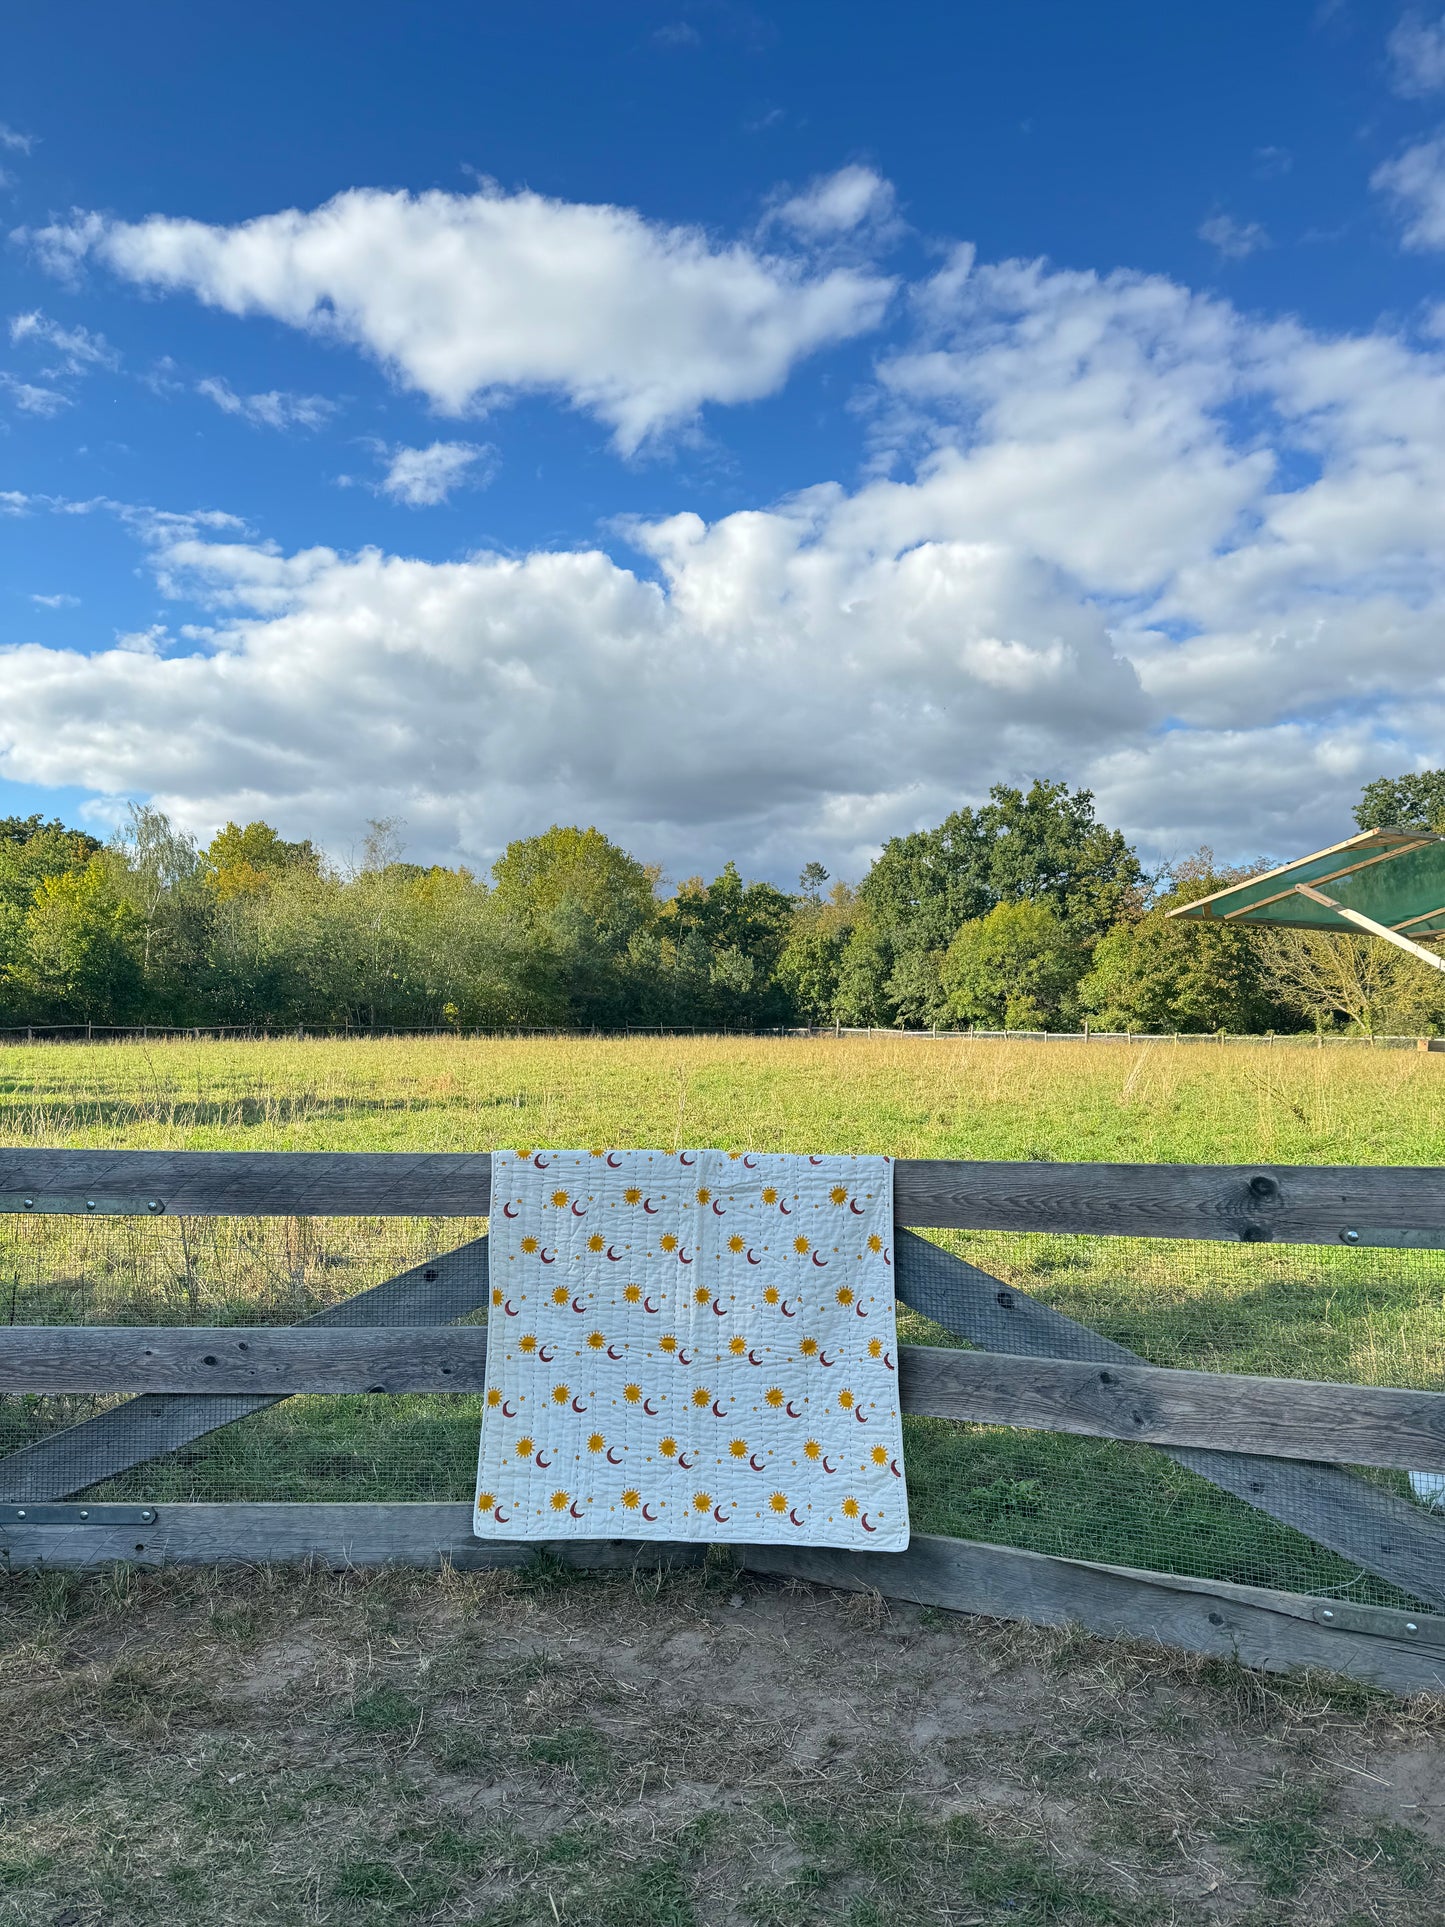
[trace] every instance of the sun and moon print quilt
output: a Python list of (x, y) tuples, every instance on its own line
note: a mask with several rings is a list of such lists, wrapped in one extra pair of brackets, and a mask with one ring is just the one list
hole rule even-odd
[(893, 1551), (908, 1545), (892, 1265), (892, 1163), (887, 1158), (610, 1150), (494, 1152), (487, 1374), (474, 1522), (481, 1539), (611, 1538), (798, 1543)]

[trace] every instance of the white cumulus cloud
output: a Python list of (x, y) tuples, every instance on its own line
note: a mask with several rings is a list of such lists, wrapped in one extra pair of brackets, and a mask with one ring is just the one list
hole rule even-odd
[(50, 609), (59, 609), (77, 607), (80, 603), (80, 598), (65, 592), (59, 592), (52, 594), (32, 593), (29, 600), (37, 606)]
[(816, 266), (805, 253), (767, 253), (741, 242), (719, 242), (698, 229), (659, 225), (624, 207), (572, 203), (488, 185), (469, 195), (352, 189), (313, 211), (290, 210), (227, 227), (158, 215), (134, 224), (80, 213), (68, 223), (20, 234), (62, 275), (92, 257), (138, 285), (189, 294), (234, 314), (262, 314), (363, 349), (444, 413), (464, 415), (520, 392), (552, 392), (607, 422), (624, 452), (692, 417), (706, 404), (752, 401), (781, 388), (794, 364), (819, 348), (876, 327), (892, 294), (893, 282), (864, 266)]
[(1445, 19), (1429, 20), (1413, 10), (1400, 19), (1388, 37), (1387, 48), (1391, 82), (1396, 92), (1406, 97), (1422, 97), (1445, 88)]
[(49, 376), (86, 374), (97, 368), (113, 369), (119, 365), (120, 357), (102, 335), (92, 333), (80, 325), (67, 329), (37, 309), (16, 315), (10, 320), (9, 333), (12, 344), (27, 344), (50, 349), (60, 357), (58, 366), (45, 371)]
[(884, 222), (892, 216), (896, 199), (892, 185), (869, 167), (854, 164), (812, 182), (804, 191), (783, 201), (776, 211), (776, 219), (805, 237), (816, 239), (852, 233), (863, 225)]
[(1270, 245), (1270, 238), (1264, 227), (1256, 222), (1241, 222), (1226, 213), (1218, 212), (1204, 220), (1197, 231), (1200, 238), (1216, 249), (1223, 259), (1242, 260)]
[(444, 504), (454, 490), (465, 485), (480, 486), (490, 479), (496, 452), (485, 444), (437, 441), (425, 447), (399, 447), (389, 452), (387, 471), (379, 485), (380, 491), (411, 508)]
[(241, 418), (252, 425), (280, 429), (295, 427), (314, 429), (324, 426), (334, 411), (333, 404), (323, 397), (273, 390), (262, 393), (240, 394), (222, 377), (206, 377), (196, 383), (197, 392), (210, 400), (226, 414)]
[(1402, 224), (1402, 239), (1406, 247), (1425, 252), (1445, 247), (1445, 134), (1440, 134), (1407, 147), (1397, 158), (1379, 167), (1372, 176), (1372, 185), (1392, 199)]

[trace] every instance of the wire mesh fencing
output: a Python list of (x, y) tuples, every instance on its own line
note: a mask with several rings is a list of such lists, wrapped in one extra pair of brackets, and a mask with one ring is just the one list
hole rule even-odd
[[(1441, 1390), (1445, 1363), (1445, 1252), (976, 1232), (933, 1234), (933, 1242), (1088, 1328), (1078, 1356), (1113, 1357), (1120, 1345), (1154, 1366)], [(1147, 1445), (910, 1415), (904, 1427), (913, 1528), (1050, 1554), (1397, 1606), (1417, 1602)], [(290, 1324), (317, 1315), (480, 1234), (481, 1220), (19, 1217), (0, 1218), (0, 1319), (17, 1324), (162, 1325)], [(0, 1396), (0, 1455), (49, 1439), (63, 1467), (73, 1451), (70, 1496), (149, 1501), (465, 1500), (471, 1496), (482, 1404), (477, 1396), (431, 1393), (297, 1396), (264, 1406), (254, 1397), (210, 1398), (214, 1430), (98, 1483), (81, 1483), (92, 1463), (75, 1428), (122, 1403), (124, 1396)], [(455, 1274), (429, 1316), (424, 1269), (415, 1299), (389, 1323), (431, 1322), (456, 1315)], [(964, 1342), (937, 1322), (899, 1308), (903, 1341), (956, 1346)], [(1424, 1508), (1433, 1487), (1402, 1472), (1363, 1470), (1359, 1475)], [(485, 1263), (474, 1257), (475, 1283), (473, 1321), (485, 1319)]]

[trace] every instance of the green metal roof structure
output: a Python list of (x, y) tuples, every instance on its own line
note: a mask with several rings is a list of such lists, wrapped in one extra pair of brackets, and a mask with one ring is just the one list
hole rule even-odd
[(1421, 939), (1445, 935), (1445, 836), (1426, 831), (1390, 828), (1368, 830), (1336, 845), (1171, 910), (1169, 916), (1188, 919), (1331, 930), (1361, 929), (1385, 940), (1445, 972), (1445, 955), (1424, 948)]

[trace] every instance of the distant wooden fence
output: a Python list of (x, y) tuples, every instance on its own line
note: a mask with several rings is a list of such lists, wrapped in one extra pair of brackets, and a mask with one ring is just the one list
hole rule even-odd
[[(1340, 1467), (1344, 1464), (1445, 1472), (1445, 1394), (1160, 1368), (903, 1227), (1445, 1249), (1445, 1172), (1431, 1168), (1226, 1167), (900, 1160), (895, 1169), (897, 1298), (979, 1349), (902, 1348), (902, 1405), (908, 1413), (1149, 1443), (1230, 1494), (1307, 1536), (1431, 1609), (1412, 1613), (1325, 1597), (1092, 1563), (924, 1534), (898, 1555), (765, 1546), (738, 1549), (746, 1568), (983, 1614), (1127, 1635), (1270, 1668), (1321, 1666), (1401, 1691), (1445, 1690), (1445, 1519)], [(486, 1328), (453, 1324), (487, 1304), (487, 1240), (481, 1237), (288, 1327), (11, 1326), (0, 1330), (0, 1395), (127, 1391), (138, 1395), (0, 1459), (0, 1561), (11, 1568), (232, 1560), (477, 1567), (522, 1564), (538, 1547), (477, 1542), (468, 1503), (99, 1503), (73, 1496), (295, 1393), (477, 1392), (485, 1378)], [(0, 1211), (33, 1215), (478, 1217), (490, 1209), (490, 1159), (484, 1154), (179, 1152), (0, 1150)], [(697, 1549), (599, 1540), (550, 1548), (571, 1564), (613, 1566), (701, 1557)]]

